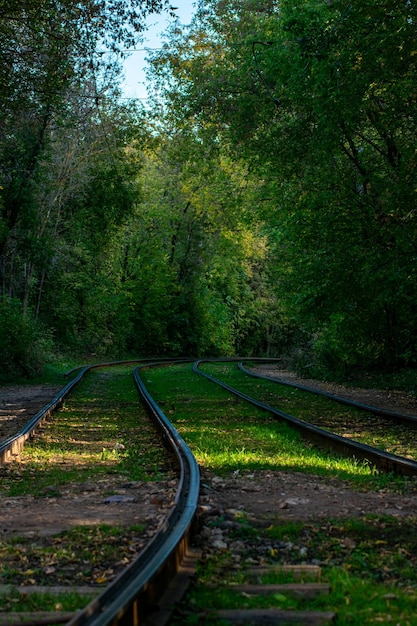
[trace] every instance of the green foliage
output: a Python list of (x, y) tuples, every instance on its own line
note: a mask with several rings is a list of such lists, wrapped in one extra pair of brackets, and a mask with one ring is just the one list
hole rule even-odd
[(38, 374), (43, 370), (45, 359), (50, 348), (50, 341), (46, 332), (40, 330), (30, 313), (23, 314), (21, 304), (18, 300), (2, 296), (0, 300), (0, 381), (4, 382), (15, 381), (19, 379), (26, 379)]
[[(229, 355), (261, 346), (265, 335), (263, 320), (269, 313), (267, 298), (261, 294), (268, 280), (266, 266), (268, 255), (266, 240), (257, 216), (250, 213), (254, 191), (250, 174), (244, 164), (235, 164), (215, 146), (203, 147), (195, 136), (185, 131), (177, 133), (174, 142), (162, 136), (150, 152), (146, 151), (143, 174), (143, 197), (115, 243), (113, 265), (116, 270), (117, 290), (127, 307), (127, 350), (144, 354)], [(253, 328), (263, 325), (256, 338), (252, 335)]]
[[(119, 354), (126, 351), (147, 354), (259, 354), (296, 353), (317, 372), (332, 377), (370, 369), (390, 370), (417, 365), (417, 249), (416, 83), (415, 6), (410, 2), (386, 6), (371, 0), (347, 1), (277, 0), (244, 2), (209, 0), (200, 6), (189, 28), (175, 22), (166, 34), (167, 46), (151, 54), (155, 99), (147, 118), (133, 106), (111, 105), (106, 89), (117, 99), (117, 88), (106, 81), (106, 65), (117, 71), (116, 59), (98, 54), (98, 44), (106, 41), (111, 51), (132, 42), (149, 10), (160, 10), (162, 3), (116, 0), (91, 12), (89, 4), (62, 2), (58, 10), (50, 0), (39, 6), (35, 2), (11, 4), (0, 27), (0, 87), (4, 124), (0, 136), (0, 273), (2, 293), (21, 299), (24, 311), (31, 309), (54, 333), (60, 345), (82, 353)], [(15, 73), (9, 73), (10, 48), (16, 53)]]
[(393, 369), (416, 362), (417, 348), (415, 257), (417, 224), (415, 210), (417, 161), (415, 152), (416, 112), (415, 86), (417, 54), (415, 48), (416, 9), (412, 3), (381, 5), (372, 0), (320, 2), (307, 0), (260, 3), (212, 2), (200, 9), (189, 31), (172, 35), (169, 52), (155, 53), (154, 75), (162, 84), (166, 77), (165, 92), (181, 125), (191, 124), (204, 142), (215, 141), (223, 147), (233, 159), (250, 163), (259, 187), (268, 199), (260, 211), (275, 254), (269, 257), (269, 270), (276, 282), (273, 292), (269, 286), (268, 299), (277, 303), (276, 318), (285, 329), (296, 328), (309, 335), (314, 348), (309, 357), (330, 376), (366, 368)]
[[(113, 53), (133, 46), (144, 26), (146, 15), (167, 5), (163, 0), (131, 1), (119, 0), (103, 3), (45, 0), (41, 2), (6, 0), (0, 10), (0, 102), (2, 113), (2, 126), (0, 130), (0, 293), (21, 300), (23, 311), (33, 310), (36, 318), (52, 329), (59, 342), (71, 350), (90, 351), (123, 349), (124, 339), (115, 336), (114, 318), (118, 308), (110, 299), (111, 283), (103, 279), (108, 269), (105, 263), (108, 242), (127, 217), (138, 197), (138, 189), (134, 182), (139, 167), (137, 145), (141, 136), (137, 108), (117, 102), (121, 60)], [(104, 320), (100, 318), (98, 300), (103, 304)], [(91, 294), (97, 275), (99, 284)], [(82, 258), (84, 274), (78, 270)], [(109, 53), (101, 53), (104, 45)]]
[(44, 272), (42, 300), (39, 306), (39, 314), (48, 326), (52, 327), (57, 341), (63, 348), (74, 350), (79, 354), (92, 353), (102, 355), (122, 353), (125, 349), (129, 327), (123, 323), (126, 318), (124, 312), (125, 300), (118, 290), (118, 267), (111, 267), (114, 260), (113, 250), (120, 232), (128, 220), (140, 195), (140, 190), (136, 180), (141, 165), (140, 152), (135, 143), (126, 150), (133, 132), (137, 130), (138, 122), (135, 117), (126, 117), (127, 113), (122, 108), (117, 112), (107, 111), (106, 128), (112, 132), (113, 142), (110, 153), (107, 143), (98, 136), (101, 131), (99, 127), (91, 127), (91, 157), (83, 172), (85, 179), (82, 186), (82, 193), (69, 195), (62, 207), (59, 220), (55, 225), (55, 238)]

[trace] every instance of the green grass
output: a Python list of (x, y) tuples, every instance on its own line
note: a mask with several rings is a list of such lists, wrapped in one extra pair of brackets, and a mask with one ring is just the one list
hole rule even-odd
[(138, 525), (125, 528), (105, 525), (75, 527), (68, 531), (53, 535), (34, 537), (15, 537), (6, 541), (0, 541), (0, 561), (2, 565), (1, 584), (20, 585), (49, 585), (52, 576), (55, 585), (64, 585), (106, 584), (129, 562), (142, 546), (144, 526)]
[[(413, 532), (417, 518), (401, 519), (385, 516), (370, 516), (362, 519), (330, 520), (313, 523), (282, 522), (278, 519), (267, 529), (252, 526), (252, 532), (245, 526), (231, 534), (230, 539), (245, 541), (245, 552), (237, 570), (232, 549), (212, 555), (199, 566), (195, 582), (172, 625), (181, 624), (191, 625), (195, 623), (195, 615), (202, 614), (206, 608), (217, 609), (269, 608), (273, 607), (290, 610), (335, 611), (338, 626), (361, 626), (379, 623), (391, 623), (403, 626), (416, 625), (415, 608), (417, 597), (417, 540)], [(251, 582), (274, 584), (293, 582), (295, 578), (278, 570), (280, 565), (292, 563), (300, 564), (300, 549), (303, 553), (302, 562), (311, 562), (312, 558), (321, 565), (321, 582), (330, 584), (330, 594), (310, 599), (298, 598), (284, 591), (266, 596), (251, 597), (233, 590), (233, 585)], [(251, 563), (260, 553), (264, 555), (265, 566), (271, 566), (270, 574), (254, 577), (250, 573)], [(214, 625), (217, 621), (213, 618), (206, 623)], [(301, 580), (308, 581), (308, 573)]]
[(47, 593), (20, 593), (18, 588), (14, 588), (11, 592), (0, 594), (0, 604), (3, 612), (18, 612), (57, 611), (76, 611), (84, 608), (89, 598), (81, 594), (72, 592), (68, 593), (51, 594)]
[[(213, 554), (200, 564), (195, 582), (181, 607), (181, 611), (172, 626), (198, 624), (203, 613), (206, 626), (222, 624), (216, 616), (212, 618), (205, 612), (207, 608), (277, 607), (287, 609), (336, 611), (338, 626), (360, 626), (383, 623), (417, 626), (417, 619), (414, 615), (417, 595), (417, 544), (414, 538), (414, 530), (417, 519), (372, 516), (361, 519), (329, 520), (315, 524), (311, 523), (272, 521), (268, 529), (260, 528), (243, 518), (238, 530), (233, 532), (233, 539), (246, 542), (247, 552), (237, 569), (232, 550)], [(236, 470), (288, 470), (347, 480), (352, 488), (401, 491), (413, 490), (409, 479), (378, 473), (365, 463), (352, 461), (305, 444), (299, 434), (284, 423), (275, 420), (266, 413), (237, 398), (203, 378), (190, 373), (191, 365), (177, 365), (167, 368), (149, 369), (142, 375), (148, 388), (194, 452), (201, 466), (224, 476)], [(227, 582), (241, 583), (245, 581), (244, 568), (245, 560), (258, 559), (262, 545), (266, 562), (272, 565), (319, 562), (322, 569), (322, 581), (331, 585), (331, 594), (311, 600), (295, 599), (282, 593), (264, 598), (250, 598), (227, 589)], [(290, 582), (288, 575), (274, 573), (265, 578), (263, 582), (276, 583)], [(235, 373), (230, 373), (227, 382), (233, 385)], [(210, 371), (223, 366), (209, 364)]]
[(15, 496), (22, 494), (40, 494), (52, 487), (56, 488), (70, 481), (82, 482), (105, 474), (120, 474), (132, 480), (155, 480), (160, 478), (170, 462), (165, 450), (161, 449), (158, 437), (140, 400), (132, 376), (132, 368), (120, 367), (110, 373), (105, 370), (93, 370), (81, 382), (64, 404), (63, 408), (52, 416), (35, 437), (27, 443), (21, 453), (19, 463), (9, 463), (0, 481), (0, 494)]
[(338, 403), (328, 397), (312, 394), (303, 390), (279, 384), (275, 381), (261, 379), (244, 374), (232, 363), (204, 363), (200, 369), (223, 381), (258, 400), (320, 427), (365, 444), (377, 447), (383, 450), (409, 458), (417, 458), (417, 445), (410, 435), (410, 425), (393, 424), (389, 419), (359, 410), (354, 407)]
[(262, 380), (244, 374), (238, 370), (235, 364), (225, 363), (208, 363), (203, 365), (203, 370), (243, 392), (254, 397), (260, 401), (287, 412), (301, 419), (361, 443), (377, 447), (388, 452), (409, 458), (417, 458), (417, 446), (414, 437), (410, 437), (410, 425), (394, 424), (388, 419), (359, 410), (353, 407), (337, 403), (327, 397), (314, 395), (302, 390), (278, 384), (270, 380)]
[[(363, 488), (386, 488), (388, 484), (395, 485), (400, 489), (407, 487), (407, 480), (379, 473), (366, 462), (346, 458), (314, 446), (303, 440), (300, 434), (283, 421), (274, 419), (270, 414), (236, 397), (204, 378), (191, 373), (191, 365), (177, 365), (158, 369), (148, 369), (143, 375), (146, 385), (191, 448), (200, 464), (224, 476), (235, 470), (250, 471), (261, 469), (288, 470), (344, 479)], [(242, 374), (229, 373), (227, 383), (235, 384), (234, 375), (240, 381)], [(210, 364), (209, 370), (220, 366)]]
[[(243, 596), (225, 588), (225, 582), (244, 582), (243, 565), (264, 550), (265, 561), (273, 565), (318, 561), (322, 568), (322, 581), (331, 584), (331, 595), (308, 601), (308, 609), (336, 611), (339, 626), (385, 623), (416, 626), (415, 609), (417, 594), (415, 520), (390, 517), (369, 517), (361, 519), (328, 520), (315, 524), (284, 523), (273, 519), (268, 529), (256, 526), (243, 515), (232, 538), (245, 542), (246, 552), (238, 570), (231, 551), (216, 553), (200, 564), (194, 583), (182, 606), (183, 612), (173, 624), (195, 625), (206, 607), (230, 608), (260, 605), (260, 601)], [(377, 473), (365, 463), (355, 462), (305, 444), (299, 434), (267, 413), (232, 396), (209, 381), (191, 373), (191, 365), (176, 365), (157, 369), (148, 369), (143, 374), (146, 385), (192, 449), (201, 465), (224, 477), (234, 471), (281, 470), (312, 473), (325, 477), (347, 479), (352, 487), (407, 491), (410, 481)], [(138, 479), (157, 478), (167, 462), (166, 455), (153, 450), (154, 434), (147, 430), (136, 391), (123, 367), (109, 373), (100, 369), (78, 387), (74, 396), (45, 428), (45, 446), (39, 441), (25, 449), (20, 466), (1, 483), (4, 494), (59, 490), (60, 480), (83, 480), (99, 474), (125, 474)], [(31, 547), (28, 539), (21, 538), (0, 548), (0, 557), (7, 580), (40, 585), (45, 579), (45, 570), (56, 558), (65, 565), (62, 570), (63, 580), (105, 583), (108, 576), (104, 563), (114, 560), (113, 547), (119, 555), (130, 551), (139, 532), (133, 529), (124, 544), (114, 529), (98, 528), (90, 536), (87, 530), (74, 529), (74, 534), (64, 534)], [(261, 601), (265, 606), (305, 609), (307, 602), (281, 593)], [(270, 574), (264, 582), (288, 582), (288, 576)], [(81, 569), (73, 561), (78, 551), (85, 565)], [(41, 599), (39, 606), (53, 605), (58, 599)], [(204, 623), (220, 626), (219, 620), (206, 617)], [(80, 442), (78, 433), (80, 425), (87, 427)], [(100, 565), (98, 559), (104, 543), (107, 547)], [(77, 599), (63, 607), (77, 608)], [(27, 558), (30, 565), (17, 568)], [(130, 445), (128, 450), (115, 444)], [(24, 602), (33, 603), (37, 600), (27, 598)]]

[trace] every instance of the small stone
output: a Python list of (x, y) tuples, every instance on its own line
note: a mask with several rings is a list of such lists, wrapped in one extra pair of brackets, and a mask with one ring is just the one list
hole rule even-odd
[(135, 498), (130, 496), (122, 495), (118, 494), (120, 495), (116, 495), (110, 496), (104, 500), (105, 505), (106, 504), (115, 503), (122, 503), (135, 502)]
[(219, 539), (213, 541), (211, 545), (214, 548), (220, 550), (227, 550), (227, 543)]

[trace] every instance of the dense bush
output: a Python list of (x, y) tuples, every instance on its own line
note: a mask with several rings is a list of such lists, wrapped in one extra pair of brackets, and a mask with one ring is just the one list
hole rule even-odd
[(46, 334), (42, 334), (31, 314), (22, 314), (22, 306), (19, 300), (2, 296), (0, 300), (0, 381), (7, 382), (30, 378), (42, 371), (49, 341)]

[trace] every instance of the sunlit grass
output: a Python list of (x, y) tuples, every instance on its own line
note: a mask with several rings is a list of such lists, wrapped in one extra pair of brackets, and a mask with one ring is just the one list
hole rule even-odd
[(12, 496), (28, 493), (38, 494), (51, 485), (57, 487), (70, 481), (82, 482), (103, 474), (118, 474), (133, 480), (155, 480), (161, 478), (169, 462), (165, 449), (161, 447), (160, 440), (140, 400), (133, 378), (133, 366), (112, 368), (111, 373), (104, 369), (94, 370), (88, 374), (65, 402), (63, 408), (46, 421), (33, 439), (29, 440), (21, 452), (19, 461), (8, 464), (6, 478), (0, 478), (0, 493)]
[[(236, 470), (288, 470), (346, 479), (361, 486), (385, 486), (393, 477), (380, 474), (366, 462), (345, 457), (317, 447), (304, 440), (300, 434), (284, 422), (273, 418), (269, 413), (233, 396), (204, 378), (192, 373), (190, 365), (177, 365), (167, 368), (145, 370), (143, 377), (149, 390), (160, 403), (162, 408), (191, 448), (200, 464), (223, 475)], [(403, 479), (394, 479), (398, 484)]]
[(267, 469), (296, 469), (308, 471), (315, 469), (317, 473), (333, 470), (349, 474), (353, 468), (354, 473), (369, 476), (371, 470), (367, 464), (355, 462), (349, 459), (326, 453), (303, 441), (300, 435), (285, 424), (265, 421), (265, 415), (261, 414), (259, 424), (236, 425), (230, 422), (223, 428), (207, 426), (190, 432), (187, 427), (181, 426), (181, 432), (187, 440), (200, 461), (212, 469), (228, 471), (238, 469), (242, 470)]
[(253, 397), (260, 401), (296, 417), (345, 437), (351, 438), (358, 442), (376, 447), (388, 452), (411, 458), (417, 459), (417, 444), (414, 437), (410, 437), (410, 424), (394, 424), (387, 418), (360, 410), (352, 406), (340, 404), (328, 397), (312, 394), (303, 390), (279, 384), (275, 381), (255, 378), (244, 374), (237, 368), (236, 363), (222, 363), (212, 362), (202, 364), (201, 370)]

